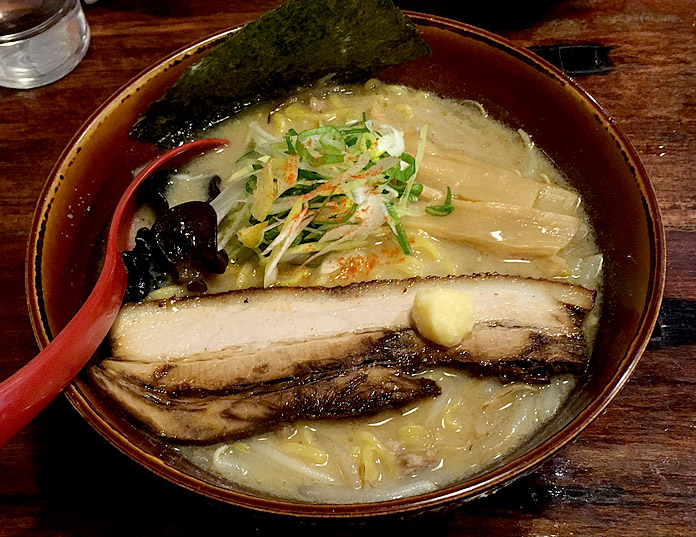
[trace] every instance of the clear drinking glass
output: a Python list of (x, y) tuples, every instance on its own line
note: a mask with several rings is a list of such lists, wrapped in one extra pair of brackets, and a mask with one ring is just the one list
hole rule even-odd
[(28, 89), (51, 83), (63, 77), (76, 67), (86, 53), (90, 39), (89, 27), (86, 20), (79, 0), (0, 0), (0, 86), (21, 89)]

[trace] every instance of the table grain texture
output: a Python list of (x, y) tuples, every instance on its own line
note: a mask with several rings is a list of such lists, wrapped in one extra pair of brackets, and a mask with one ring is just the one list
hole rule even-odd
[[(380, 518), (359, 524), (342, 521), (304, 522), (289, 518), (263, 516), (208, 500), (158, 478), (124, 456), (89, 428), (62, 396), (0, 451), (0, 536), (72, 536), (289, 535), (424, 534), (430, 536), (696, 536), (696, 344), (648, 348), (630, 381), (606, 411), (573, 442), (532, 473), (488, 498), (464, 504), (443, 513), (420, 516), (406, 521)], [(615, 118), (639, 153), (654, 184), (666, 226), (668, 250), (666, 297), (696, 300), (696, 64), (696, 2), (687, 0), (538, 0), (509, 6), (507, 2), (406, 1), (396, 2), (402, 8), (437, 14), (481, 26), (525, 47), (588, 44), (607, 46), (611, 70), (601, 74), (577, 76), (576, 80)], [(219, 30), (246, 22), (279, 3), (267, 0), (103, 0), (85, 7), (93, 38), (85, 59), (70, 75), (52, 85), (24, 92), (0, 88), (0, 292), (4, 301), (0, 307), (0, 380), (8, 376), (37, 353), (24, 296), (24, 255), (34, 208), (43, 184), (60, 153), (89, 115), (126, 81), (168, 53)]]

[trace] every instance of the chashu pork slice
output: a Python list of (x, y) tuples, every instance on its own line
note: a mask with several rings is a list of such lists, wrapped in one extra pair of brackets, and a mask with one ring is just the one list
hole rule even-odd
[(478, 323), (506, 326), (528, 326), (560, 333), (576, 330), (583, 315), (594, 306), (594, 292), (575, 285), (544, 280), (498, 275), (479, 275), (454, 277), (375, 281), (330, 288), (305, 288), (279, 287), (267, 289), (249, 289), (221, 294), (129, 304), (123, 307), (110, 333), (112, 356), (123, 360), (160, 361), (214, 353), (230, 349), (261, 349), (271, 345), (385, 330), (394, 331), (411, 327), (411, 311), (415, 295), (422, 288), (451, 288), (466, 293), (474, 304), (474, 321)]
[(504, 380), (518, 380), (535, 383), (546, 382), (555, 374), (581, 374), (587, 365), (587, 344), (580, 333), (564, 334), (546, 333), (535, 328), (477, 325), (459, 346), (447, 349), (434, 345), (423, 338), (413, 329), (353, 334), (274, 346), (249, 353), (232, 352), (164, 363), (129, 361), (110, 359), (103, 360), (99, 366), (112, 377), (122, 376), (139, 382), (156, 390), (182, 393), (191, 391), (226, 392), (244, 391), (264, 383), (298, 380), (327, 371), (344, 370), (364, 364), (374, 364), (397, 367), (408, 372), (416, 372), (428, 367), (441, 365), (463, 369), (480, 376), (494, 376)]
[(304, 383), (275, 386), (273, 390), (260, 390), (224, 395), (182, 395), (153, 391), (130, 379), (120, 376), (114, 377), (99, 366), (93, 366), (90, 370), (91, 377), (110, 396), (118, 400), (129, 414), (156, 434), (169, 440), (187, 443), (207, 444), (226, 440), (242, 438), (273, 429), (300, 419), (341, 418), (374, 414), (386, 408), (397, 408), (417, 399), (440, 395), (440, 390), (434, 380), (411, 378), (394, 368), (366, 367), (336, 372), (322, 377), (306, 379)]
[[(462, 367), (475, 373), (494, 375), (504, 379), (545, 380), (553, 373), (580, 373), (586, 367), (587, 351), (581, 326), (586, 313), (594, 306), (595, 292), (565, 283), (497, 275), (480, 275), (443, 278), (415, 278), (410, 280), (369, 282), (336, 288), (287, 288), (253, 289), (216, 295), (125, 305), (111, 332), (112, 358), (102, 361), (102, 368), (112, 376), (122, 375), (159, 390), (241, 391), (255, 385), (286, 379), (298, 379), (319, 372), (356, 367), (364, 363), (395, 365), (409, 372), (440, 364)], [(457, 346), (447, 350), (422, 339), (413, 328), (410, 313), (416, 291), (432, 287), (457, 289), (468, 294), (474, 305), (474, 330)]]

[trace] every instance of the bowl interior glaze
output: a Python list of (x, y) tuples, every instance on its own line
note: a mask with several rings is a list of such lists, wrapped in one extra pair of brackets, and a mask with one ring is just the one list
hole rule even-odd
[[(582, 194), (605, 256), (605, 289), (604, 308), (590, 369), (559, 413), (532, 438), (488, 471), (436, 492), (389, 502), (335, 506), (300, 503), (262, 496), (227, 484), (191, 465), (160, 440), (139, 430), (104, 404), (84, 377), (78, 377), (66, 392), (71, 403), (98, 432), (127, 455), (164, 478), (212, 498), (267, 512), (323, 517), (353, 517), (420, 510), (488, 493), (529, 471), (576, 436), (613, 398), (634, 368), (648, 340), (658, 312), (664, 280), (665, 254), (663, 233), (656, 197), (635, 151), (610, 118), (574, 82), (528, 52), (482, 30), (437, 17), (410, 13), (434, 51), (431, 57), (384, 71), (379, 78), (437, 92), (447, 97), (479, 100), (493, 117), (528, 132)], [(139, 114), (174, 82), (181, 72), (226, 36), (223, 32), (174, 54), (128, 83), (91, 117), (64, 152), (48, 180), (36, 211), (27, 258), (27, 286), (30, 311), (37, 340), (43, 346), (66, 324), (88, 294), (98, 272), (107, 222), (134, 169), (160, 152), (157, 148), (131, 140), (127, 133)]]

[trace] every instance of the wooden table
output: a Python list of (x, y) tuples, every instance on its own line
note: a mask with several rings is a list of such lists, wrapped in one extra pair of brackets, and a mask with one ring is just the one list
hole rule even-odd
[[(613, 403), (581, 436), (536, 471), (489, 498), (466, 504), (447, 513), (416, 518), (407, 524), (383, 519), (353, 527), (345, 522), (302, 523), (291, 519), (261, 516), (204, 499), (161, 480), (120, 454), (90, 429), (61, 396), (0, 452), (0, 536), (17, 535), (144, 535), (269, 534), (280, 531), (346, 535), (414, 530), (432, 535), (579, 536), (696, 536), (696, 345), (652, 348), (646, 352), (630, 382)], [(696, 177), (696, 3), (688, 0), (581, 0), (521, 2), (530, 11), (502, 9), (506, 2), (464, 10), (445, 0), (417, 2), (397, 2), (400, 7), (434, 13), (478, 24), (522, 45), (595, 44), (607, 47), (611, 71), (576, 78), (621, 125), (641, 156), (657, 190), (667, 231), (669, 254), (666, 296), (696, 300)], [(73, 73), (50, 86), (28, 91), (0, 89), (1, 283), (0, 335), (3, 347), (0, 378), (5, 378), (37, 353), (26, 309), (24, 293), (24, 254), (34, 207), (45, 178), (64, 147), (88, 116), (121, 85), (165, 54), (213, 32), (243, 22), (276, 5), (276, 1), (210, 0), (164, 1), (102, 0), (85, 10), (93, 33), (88, 55)]]

